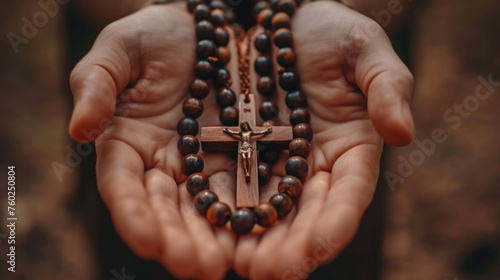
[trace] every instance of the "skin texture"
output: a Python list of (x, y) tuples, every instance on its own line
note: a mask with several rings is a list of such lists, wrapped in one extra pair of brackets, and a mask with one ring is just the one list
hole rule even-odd
[[(263, 236), (254, 235), (236, 237), (227, 229), (212, 229), (203, 217), (199, 216), (185, 187), (185, 177), (181, 172), (181, 156), (176, 151), (178, 136), (176, 132), (177, 121), (182, 117), (181, 103), (188, 97), (187, 90), (192, 79), (195, 60), (195, 40), (193, 20), (182, 5), (172, 4), (146, 8), (130, 16), (113, 23), (103, 30), (89, 53), (73, 70), (70, 81), (75, 100), (75, 105), (69, 130), (74, 139), (88, 142), (101, 133), (96, 140), (97, 154), (97, 175), (99, 191), (110, 211), (115, 227), (123, 239), (139, 256), (159, 261), (176, 276), (186, 278), (219, 279), (232, 267), (242, 276), (258, 279), (289, 279), (293, 276), (302, 277), (311, 271), (310, 265), (303, 266), (305, 260), (317, 264), (331, 261), (353, 237), (364, 211), (371, 201), (377, 181), (383, 140), (395, 145), (406, 145), (414, 138), (414, 128), (409, 105), (413, 83), (412, 76), (393, 51), (389, 40), (380, 27), (369, 19), (333, 1), (309, 3), (299, 9), (292, 23), (302, 88), (306, 92), (314, 135), (311, 154), (308, 159), (310, 171), (297, 206), (287, 218), (273, 227)], [(205, 162), (205, 172), (210, 178), (211, 189), (234, 210), (234, 176), (229, 164), (231, 159), (226, 155), (200, 153)], [(205, 111), (199, 122), (200, 126), (218, 124), (218, 108), (213, 93), (203, 100)], [(284, 175), (283, 166), (286, 156), (274, 168), (274, 177), (261, 191), (261, 201), (267, 201), (276, 191), (277, 182)], [(280, 120), (287, 123), (283, 92), (279, 91), (275, 101), (281, 109)], [(236, 47), (231, 45), (232, 59), (228, 68), (237, 82)], [(318, 251), (325, 242), (331, 244), (328, 250)], [(239, 87), (236, 82), (232, 89), (239, 93)], [(361, 32), (369, 26), (372, 33)]]

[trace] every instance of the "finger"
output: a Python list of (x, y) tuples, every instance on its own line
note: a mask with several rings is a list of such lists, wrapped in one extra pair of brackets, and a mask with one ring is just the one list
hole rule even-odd
[(144, 167), (140, 156), (128, 145), (122, 142), (114, 140), (109, 140), (97, 143), (97, 179), (99, 191), (110, 212), (114, 224), (117, 231), (123, 239), (131, 248), (135, 252), (140, 256), (146, 258), (156, 258), (159, 256), (161, 240), (160, 232), (155, 215), (151, 207), (145, 190), (143, 181), (144, 175)]
[(74, 99), (74, 109), (69, 128), (71, 136), (78, 141), (91, 141), (105, 130), (115, 111), (116, 97), (137, 74), (136, 59), (133, 51), (136, 47), (129, 38), (135, 38), (134, 33), (136, 29), (125, 21), (121, 20), (110, 25), (101, 32), (91, 50), (76, 66), (70, 75), (70, 84)]
[(412, 141), (415, 135), (415, 129), (410, 107), (411, 98), (413, 90), (413, 78), (408, 69), (393, 50), (389, 40), (380, 27), (380, 35), (371, 39), (361, 50), (356, 60), (355, 67), (355, 79), (357, 84), (366, 95), (368, 100), (368, 112), (374, 126), (378, 132), (388, 143), (399, 146), (407, 145)]
[(198, 265), (194, 246), (179, 210), (178, 187), (174, 180), (158, 169), (153, 169), (146, 172), (145, 177), (145, 185), (153, 211), (156, 215), (161, 233), (162, 242), (160, 260), (169, 270), (174, 275), (181, 278), (191, 278), (196, 276)]

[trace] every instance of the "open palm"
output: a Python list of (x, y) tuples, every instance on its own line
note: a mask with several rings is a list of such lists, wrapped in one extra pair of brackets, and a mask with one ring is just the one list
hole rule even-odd
[[(238, 238), (226, 229), (214, 230), (196, 211), (183, 182), (185, 177), (181, 172), (181, 158), (176, 149), (178, 137), (176, 130), (177, 121), (183, 116), (180, 104), (188, 97), (187, 90), (193, 77), (195, 39), (193, 19), (181, 5), (169, 5), (150, 7), (110, 25), (102, 32), (91, 51), (75, 68), (70, 82), (76, 101), (70, 131), (74, 139), (86, 141), (89, 130), (96, 129), (104, 131), (96, 142), (98, 159), (97, 172), (99, 190), (112, 215), (115, 226), (122, 237), (137, 254), (160, 261), (174, 274), (181, 277), (220, 278), (233, 265), (240, 274), (257, 279), (281, 278), (294, 265), (315, 254), (318, 238), (335, 245), (318, 263), (330, 260), (353, 236), (362, 215), (370, 201), (376, 184), (382, 141), (377, 131), (388, 141), (395, 144), (407, 144), (414, 135), (408, 103), (412, 85), (411, 75), (394, 54), (383, 32), (374, 37), (352, 36), (352, 28), (372, 23), (368, 19), (332, 1), (306, 4), (298, 12), (293, 23), (295, 46), (298, 56), (298, 71), (301, 76), (303, 89), (307, 94), (314, 132), (313, 147), (310, 159), (310, 173), (297, 209), (286, 219), (272, 228), (262, 237), (252, 235)], [(234, 179), (227, 156), (219, 154), (201, 154), (205, 161), (205, 171), (210, 177), (211, 187), (223, 201), (234, 207)], [(199, 120), (200, 126), (218, 124), (218, 106), (210, 96), (204, 100), (204, 114)], [(260, 193), (263, 201), (276, 192), (276, 182), (283, 173), (280, 163), (275, 166), (275, 179)], [(236, 66), (234, 58), (228, 68), (236, 81)]]

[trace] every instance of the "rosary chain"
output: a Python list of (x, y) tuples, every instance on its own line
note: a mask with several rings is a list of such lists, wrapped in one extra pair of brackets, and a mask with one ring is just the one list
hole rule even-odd
[[(245, 102), (249, 102), (250, 86), (250, 66), (251, 46), (253, 34), (255, 33), (255, 28), (251, 28), (247, 33), (240, 27), (238, 26), (234, 28), (235, 35), (237, 51), (238, 53), (239, 75), (241, 91), (245, 96)], [(245, 53), (242, 49), (242, 45), (245, 39), (247, 39), (247, 43)]]

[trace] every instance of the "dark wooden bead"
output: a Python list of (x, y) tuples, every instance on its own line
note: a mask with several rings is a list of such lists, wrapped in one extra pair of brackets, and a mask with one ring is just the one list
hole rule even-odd
[(290, 17), (287, 13), (283, 12), (277, 12), (272, 18), (271, 22), (271, 26), (273, 30), (276, 30), (280, 28), (286, 28), (290, 29), (291, 18)]
[(273, 165), (279, 160), (279, 156), (280, 156), (279, 152), (268, 149), (264, 149), (260, 152), (259, 153), (259, 159), (264, 162), (272, 166)]
[(210, 90), (210, 85), (205, 81), (201, 79), (195, 79), (192, 83), (190, 87), (189, 92), (192, 96), (199, 99), (203, 99), (209, 94)]
[(216, 26), (221, 26), (224, 24), (225, 20), (225, 15), (223, 10), (221, 9), (215, 9), (211, 11), (211, 17), (212, 23)]
[(196, 22), (204, 21), (210, 21), (211, 19), (211, 11), (209, 7), (207, 5), (203, 4), (198, 4), (200, 5), (196, 5), (193, 11), (194, 19), (195, 17)]
[(281, 88), (287, 91), (294, 91), (298, 89), (300, 82), (298, 75), (294, 72), (290, 71), (284, 71), (279, 77), (279, 84)]
[(290, 175), (296, 177), (301, 180), (303, 181), (306, 177), (308, 173), (309, 170), (307, 161), (303, 158), (299, 156), (291, 156), (287, 161), (285, 165), (285, 171), (287, 175)]
[(194, 173), (198, 173), (202, 172), (204, 168), (204, 164), (203, 160), (199, 155), (195, 154), (188, 154), (187, 156), (183, 157), (182, 162), (182, 166), (181, 168), (184, 175), (188, 176)]
[(274, 8), (275, 10), (277, 9), (277, 5), (279, 1), (280, 0), (271, 0), (269, 1), (273, 10)]
[(270, 4), (266, 1), (258, 1), (254, 6), (253, 11), (253, 15), (256, 20), (258, 15), (262, 10), (270, 8)]
[(211, 9), (219, 9), (224, 10), (226, 7), (226, 3), (225, 5), (224, 1), (218, 0), (212, 0), (209, 5)]
[(271, 25), (274, 14), (274, 12), (270, 9), (262, 9), (257, 16), (257, 23), (262, 26), (266, 29), (270, 29), (272, 25)]
[(260, 56), (256, 58), (254, 62), (254, 68), (256, 72), (259, 76), (265, 76), (270, 74), (273, 68), (273, 63), (271, 59), (265, 56)]
[(236, 102), (236, 95), (231, 89), (227, 88), (223, 88), (217, 93), (216, 98), (217, 104), (221, 107), (233, 106)]
[(296, 7), (295, 0), (279, 0), (276, 6), (278, 12), (283, 12), (287, 13), (290, 17), (292, 17), (296, 10)]
[(260, 204), (254, 208), (254, 212), (256, 223), (262, 226), (263, 227), (268, 228), (272, 226), (277, 220), (278, 218), (278, 214), (276, 210), (271, 204), (267, 203), (262, 203)]
[(231, 58), (231, 54), (228, 48), (226, 47), (219, 47), (217, 50), (218, 57), (221, 64), (223, 65), (227, 65), (229, 62)]
[(259, 107), (259, 113), (262, 119), (265, 120), (273, 120), (279, 117), (279, 109), (277, 105), (273, 104), (273, 102), (269, 101), (264, 101)]
[(214, 26), (211, 22), (205, 20), (198, 22), (196, 25), (196, 33), (198, 40), (202, 40), (209, 39), (209, 40), (213, 39), (215, 35), (214, 30)]
[(306, 123), (300, 123), (294, 126), (293, 127), (293, 138), (303, 138), (309, 141), (311, 141), (313, 137), (313, 134), (312, 129), (310, 125)]
[(220, 202), (215, 202), (210, 205), (210, 206), (207, 211), (206, 217), (208, 222), (212, 225), (216, 227), (222, 227), (228, 222), (231, 217), (231, 211), (228, 205), (224, 203)]
[(302, 184), (301, 180), (293, 176), (287, 175), (281, 179), (278, 185), (278, 190), (280, 193), (284, 193), (294, 200), (296, 200), (299, 198), (302, 191)]
[(211, 205), (212, 204), (219, 201), (219, 199), (217, 195), (213, 192), (209, 190), (205, 190), (201, 191), (194, 197), (193, 202), (195, 208), (200, 214), (205, 215)]
[(184, 101), (182, 108), (183, 112), (186, 116), (194, 118), (198, 118), (203, 112), (204, 108), (203, 104), (199, 99), (195, 98), (189, 98)]
[(202, 40), (197, 43), (196, 53), (197, 52), (198, 59), (205, 59), (208, 57), (213, 57), (217, 56), (217, 47), (213, 41), (211, 40)]
[(308, 110), (304, 108), (300, 107), (293, 109), (290, 114), (290, 122), (293, 127), (299, 123), (310, 123), (310, 114)]
[(275, 92), (276, 88), (276, 85), (274, 81), (271, 77), (267, 76), (261, 76), (257, 82), (257, 91), (263, 96), (268, 97)]
[(191, 14), (192, 13), (197, 5), (202, 4), (203, 4), (203, 0), (188, 0), (187, 3), (188, 10)]
[(293, 207), (293, 202), (291, 198), (287, 195), (283, 193), (279, 193), (281, 194), (276, 194), (270, 198), (269, 202), (276, 210), (278, 215), (278, 219), (281, 219), (287, 216), (291, 211)]
[(200, 145), (199, 141), (195, 136), (191, 135), (183, 135), (178, 141), (177, 146), (178, 150), (183, 157), (189, 154), (194, 154), (198, 153)]
[(252, 231), (254, 224), (254, 216), (253, 211), (247, 208), (243, 208), (235, 211), (231, 216), (231, 227), (233, 231), (234, 232), (239, 235), (243, 235), (248, 234)]
[(238, 124), (238, 118), (239, 112), (238, 114), (238, 109), (232, 106), (229, 106), (222, 109), (219, 114), (219, 118), (221, 122), (224, 126), (237, 126)]
[(285, 98), (285, 102), (288, 108), (290, 109), (294, 109), (298, 107), (304, 107), (307, 105), (307, 101), (306, 96), (302, 91), (299, 90), (288, 92)]
[(260, 33), (255, 37), (254, 44), (255, 48), (261, 53), (264, 54), (268, 52), (270, 50), (271, 46), (271, 40), (270, 36), (265, 33)]
[(230, 38), (229, 34), (225, 28), (221, 27), (217, 27), (214, 31), (215, 38), (215, 42), (217, 46), (226, 46), (228, 43), (230, 39)]
[(207, 176), (203, 173), (195, 173), (188, 176), (186, 183), (186, 188), (190, 195), (193, 196), (197, 195), (200, 192), (204, 190), (208, 190), (209, 188), (209, 180)]
[(178, 122), (177, 127), (177, 131), (180, 136), (189, 135), (197, 135), (198, 133), (199, 127), (198, 122), (194, 119), (190, 117), (184, 117)]
[(227, 87), (231, 85), (232, 84), (230, 72), (227, 69), (223, 68), (219, 68), (216, 73), (214, 81), (215, 83), (218, 87)]
[(286, 68), (290, 67), (294, 65), (296, 60), (296, 55), (294, 51), (290, 48), (283, 48), (279, 49), (276, 55), (278, 64), (283, 67)]
[(215, 69), (214, 68), (211, 64), (211, 63), (205, 60), (199, 60), (195, 66), (195, 73), (198, 78), (205, 80), (211, 79), (213, 77)]
[(273, 41), (275, 45), (279, 48), (285, 48), (290, 47), (290, 49), (293, 45), (293, 35), (290, 29), (282, 28), (277, 30), (276, 30), (273, 35)]
[(301, 138), (297, 138), (293, 140), (292, 140), (289, 145), (289, 150), (290, 156), (298, 156), (303, 158), (307, 158), (310, 154), (311, 149), (311, 145), (310, 142), (305, 139)]
[(258, 165), (258, 176), (259, 186), (261, 187), (268, 183), (270, 179), (271, 179), (273, 174), (271, 166), (264, 162), (259, 162)]

